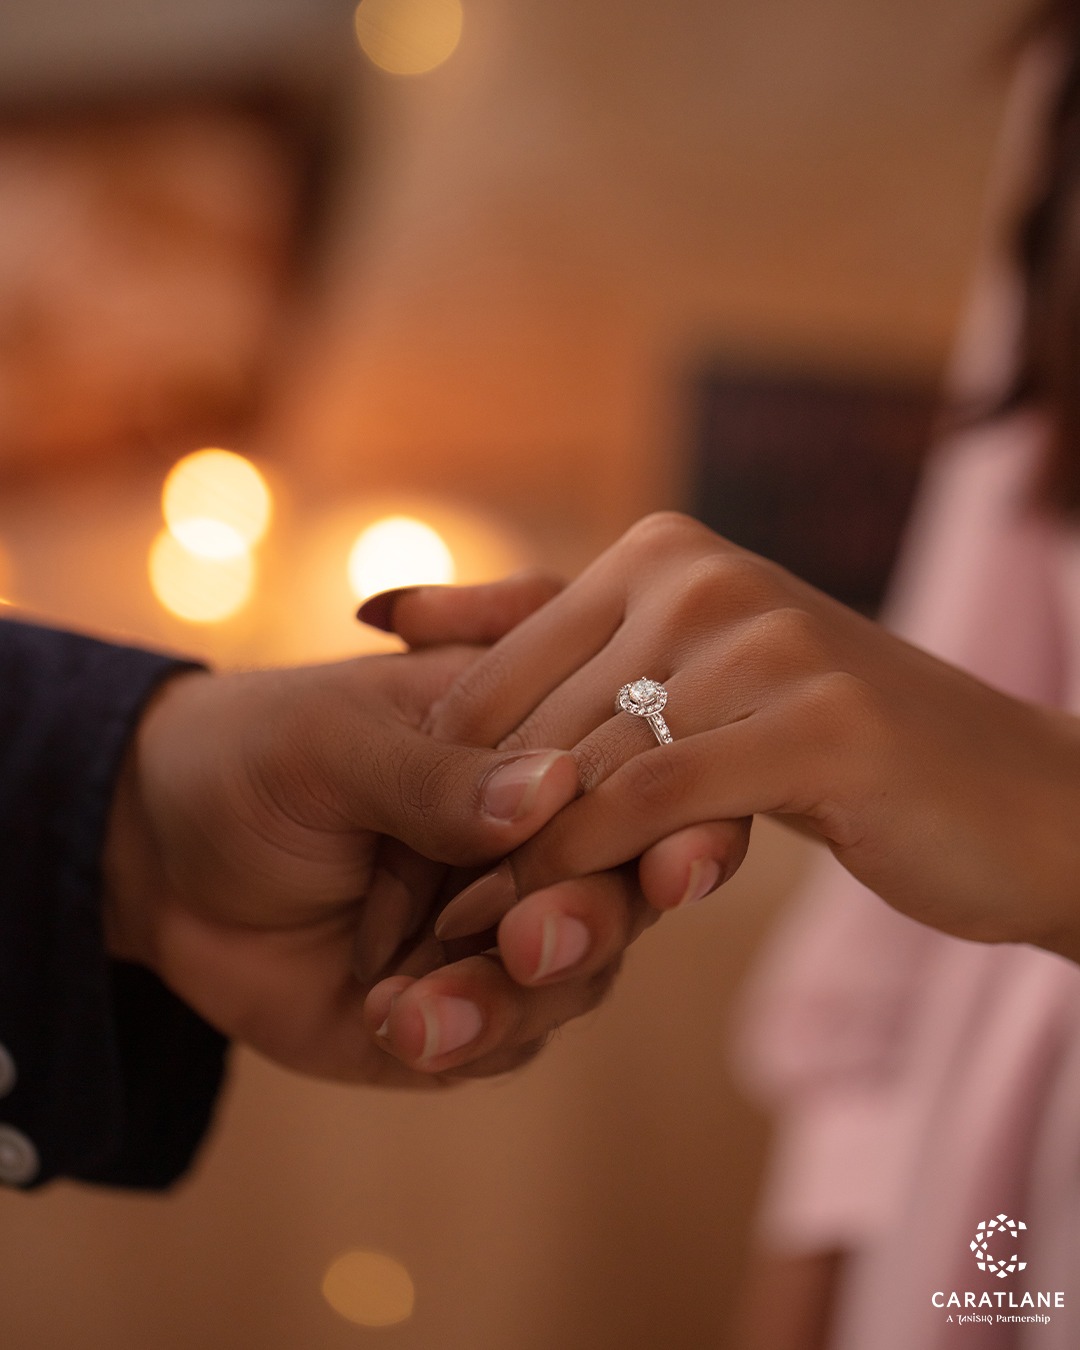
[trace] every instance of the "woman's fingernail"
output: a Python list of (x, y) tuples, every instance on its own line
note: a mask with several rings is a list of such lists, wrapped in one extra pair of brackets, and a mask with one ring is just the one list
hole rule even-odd
[(721, 875), (721, 866), (715, 859), (703, 858), (694, 861), (689, 869), (687, 886), (676, 907), (695, 903), (711, 892), (719, 883)]
[(377, 1038), (384, 1040), (388, 1038), (389, 1032), (389, 1024), (391, 1015), (400, 993), (393, 993), (386, 1004), (382, 1020), (374, 1034)]
[(570, 968), (582, 960), (589, 947), (592, 938), (589, 929), (578, 919), (563, 915), (550, 915), (544, 920), (541, 953), (533, 978), (538, 980)]
[(479, 1008), (468, 1000), (451, 996), (445, 996), (424, 1000), (420, 1005), (425, 1028), (425, 1038), (421, 1059), (423, 1064), (456, 1051), (474, 1040), (480, 1032), (483, 1022)]
[(376, 594), (364, 602), (357, 611), (356, 618), (361, 622), (385, 632), (393, 632), (393, 612), (396, 602), (403, 596), (420, 588), (415, 586), (392, 589)]
[(528, 753), (500, 766), (489, 776), (482, 789), (482, 810), (491, 818), (509, 822), (519, 820), (529, 813), (535, 804), (541, 785), (551, 769), (568, 752), (555, 750)]
[(496, 927), (503, 917), (518, 901), (517, 889), (508, 863), (503, 863), (496, 869), (479, 878), (452, 900), (440, 914), (434, 925), (435, 936), (442, 941), (463, 938)]

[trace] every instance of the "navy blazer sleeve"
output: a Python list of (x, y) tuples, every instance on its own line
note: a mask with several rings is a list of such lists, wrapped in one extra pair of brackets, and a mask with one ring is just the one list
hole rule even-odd
[(159, 682), (185, 665), (171, 658), (14, 621), (0, 621), (0, 1183), (32, 1187), (58, 1175), (121, 1186), (162, 1187), (183, 1173), (206, 1129), (224, 1069), (225, 1040), (145, 969), (108, 958), (102, 936), (100, 866), (110, 801), (125, 748), (146, 701)]

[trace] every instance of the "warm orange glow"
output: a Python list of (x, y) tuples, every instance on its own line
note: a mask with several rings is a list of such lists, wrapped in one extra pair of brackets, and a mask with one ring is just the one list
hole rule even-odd
[(254, 586), (255, 568), (249, 549), (227, 558), (206, 558), (190, 552), (167, 528), (157, 535), (150, 549), (147, 567), (154, 596), (165, 608), (178, 617), (192, 623), (219, 623), (235, 615), (250, 599)]
[(362, 600), (375, 593), (396, 587), (430, 583), (445, 584), (455, 580), (456, 570), (452, 554), (440, 534), (431, 526), (413, 517), (397, 515), (382, 518), (364, 529), (352, 546), (346, 568), (354, 596)]
[(10, 606), (12, 602), (9, 598), (12, 588), (14, 570), (10, 556), (6, 548), (0, 543), (0, 605)]
[(415, 1288), (409, 1273), (400, 1262), (385, 1254), (373, 1251), (354, 1250), (342, 1254), (329, 1266), (322, 1283), (323, 1295), (332, 1308), (346, 1320), (366, 1327), (386, 1327), (405, 1321), (412, 1315), (415, 1301)]
[(463, 11), (459, 0), (362, 0), (355, 11), (355, 27), (360, 46), (372, 62), (381, 69), (393, 74), (422, 74), (434, 69), (448, 59), (459, 44), (463, 23)]
[(184, 457), (170, 471), (162, 490), (162, 510), (169, 529), (188, 551), (206, 559), (223, 560), (238, 557), (260, 540), (268, 528), (272, 512), (271, 493), (261, 473), (250, 461), (235, 453), (219, 449), (204, 449)]
[[(356, 603), (382, 587), (409, 583), (399, 565), (374, 575), (365, 569), (355, 590), (346, 565), (351, 553), (371, 527), (390, 518), (403, 517), (434, 530), (451, 556), (455, 584), (471, 584), (491, 580), (518, 570), (534, 561), (531, 549), (510, 525), (476, 509), (430, 497), (397, 493), (376, 497), (369, 494), (352, 499), (338, 499), (321, 512), (310, 514), (290, 551), (289, 569), (282, 578), (281, 607), (263, 652), (265, 659), (283, 663), (338, 659), (361, 652), (392, 651), (401, 647), (397, 640), (355, 622)], [(434, 550), (442, 562), (427, 579), (446, 578), (445, 555), (438, 549)]]

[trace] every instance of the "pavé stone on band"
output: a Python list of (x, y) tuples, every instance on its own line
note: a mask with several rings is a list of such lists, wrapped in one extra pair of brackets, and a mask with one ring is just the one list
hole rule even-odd
[(622, 687), (616, 697), (616, 709), (646, 719), (660, 744), (673, 744), (673, 738), (662, 713), (669, 696), (663, 685), (645, 677), (641, 678)]

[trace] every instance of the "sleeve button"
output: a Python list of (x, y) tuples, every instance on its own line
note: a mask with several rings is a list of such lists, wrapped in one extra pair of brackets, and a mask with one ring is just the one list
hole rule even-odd
[(10, 1126), (0, 1125), (0, 1183), (15, 1186), (25, 1185), (36, 1177), (40, 1169), (40, 1163), (36, 1149), (31, 1141), (19, 1131)]

